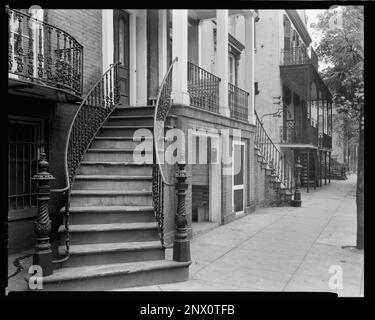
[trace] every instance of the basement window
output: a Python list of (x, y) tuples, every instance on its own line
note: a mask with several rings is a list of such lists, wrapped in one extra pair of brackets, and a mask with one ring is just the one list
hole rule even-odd
[(32, 180), (32, 176), (37, 172), (37, 165), (39, 153), (38, 149), (42, 139), (42, 129), (43, 125), (42, 120), (33, 120), (30, 118), (10, 118), (8, 122), (8, 200), (9, 220), (16, 220), (36, 216), (37, 194), (36, 182)]

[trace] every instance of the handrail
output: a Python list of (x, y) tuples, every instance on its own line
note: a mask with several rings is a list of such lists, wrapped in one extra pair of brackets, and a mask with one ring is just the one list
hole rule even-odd
[(292, 189), (293, 179), (292, 170), (293, 166), (289, 159), (286, 158), (280, 151), (273, 142), (267, 133), (262, 124), (257, 113), (255, 111), (256, 119), (256, 133), (255, 142), (257, 146), (261, 151), (262, 155), (267, 162), (274, 171), (274, 172), (278, 178), (288, 189)]
[[(68, 152), (72, 131), (76, 120), (82, 109), (87, 103), (91, 98), (91, 94), (100, 87), (103, 82), (103, 79), (108, 76), (109, 73), (114, 69), (117, 77), (117, 67), (122, 63), (118, 62), (110, 65), (110, 67), (94, 85), (89, 91), (77, 110), (73, 119), (70, 126), (67, 137), (67, 141), (65, 145), (64, 157), (65, 179), (66, 185), (64, 188), (56, 189), (52, 189), (51, 192), (61, 193), (67, 191), (70, 187), (72, 182), (71, 175), (69, 171), (68, 162)], [(102, 95), (102, 106), (105, 107), (108, 100), (107, 101), (108, 96)], [(85, 150), (81, 153), (84, 154), (90, 144), (88, 143)], [(115, 106), (119, 100), (115, 100)], [(117, 78), (113, 80), (117, 83)], [(105, 89), (103, 86), (102, 90), (104, 91)], [(91, 137), (94, 138), (95, 134)], [(119, 97), (115, 97), (116, 99)], [(114, 88), (117, 89), (119, 88)], [(103, 92), (99, 93), (100, 94)]]
[(171, 102), (171, 92), (172, 76), (172, 72), (174, 65), (178, 60), (177, 56), (173, 61), (169, 67), (167, 72), (164, 77), (159, 88), (154, 114), (154, 141), (155, 153), (156, 161), (158, 165), (163, 183), (169, 186), (173, 186), (176, 184), (167, 182), (162, 169), (160, 162), (158, 142), (160, 138), (160, 134), (164, 132), (164, 124), (170, 110)]
[(65, 146), (64, 155), (65, 187), (58, 189), (52, 189), (51, 192), (58, 193), (65, 193), (65, 228), (66, 236), (65, 240), (66, 248), (66, 256), (61, 259), (52, 261), (55, 263), (61, 263), (69, 259), (70, 255), (69, 248), (69, 224), (70, 190), (75, 178), (77, 170), (81, 162), (83, 157), (97, 133), (119, 102), (118, 66), (120, 65), (120, 61), (116, 63), (109, 66), (110, 67), (101, 77), (90, 90), (78, 108), (72, 121), (69, 129)]
[(160, 85), (156, 102), (154, 114), (154, 124), (153, 128), (154, 138), (153, 164), (152, 175), (152, 201), (154, 214), (158, 227), (161, 243), (164, 247), (164, 185), (170, 186), (174, 186), (174, 183), (167, 182), (162, 169), (159, 154), (159, 148), (158, 143), (160, 139), (164, 139), (164, 124), (171, 107), (172, 71), (175, 64), (178, 60), (177, 56), (169, 67)]

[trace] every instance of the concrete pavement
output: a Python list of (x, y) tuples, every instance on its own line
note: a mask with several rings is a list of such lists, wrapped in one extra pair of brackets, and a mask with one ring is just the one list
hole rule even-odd
[[(184, 282), (153, 286), (123, 289), (126, 291), (313, 291), (336, 292), (340, 296), (363, 296), (364, 260), (364, 253), (353, 248), (356, 242), (356, 206), (355, 199), (356, 175), (351, 175), (347, 181), (334, 181), (308, 193), (302, 189), (302, 208), (284, 207), (264, 208), (258, 209), (253, 213), (226, 225), (220, 226), (208, 232), (195, 237), (191, 242), (191, 250), (192, 264), (190, 268), (190, 279)], [(172, 250), (167, 248), (167, 256), (171, 258)]]

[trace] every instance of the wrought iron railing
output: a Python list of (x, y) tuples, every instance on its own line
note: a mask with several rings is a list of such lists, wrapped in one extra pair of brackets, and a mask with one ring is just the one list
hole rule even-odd
[(28, 15), (12, 9), (6, 8), (8, 16), (8, 73), (16, 75), (23, 80), (40, 83), (63, 90), (78, 96), (82, 96), (83, 80), (83, 46), (72, 36), (58, 28), (49, 24), (36, 19)]
[(290, 190), (294, 185), (293, 167), (292, 162), (283, 155), (271, 140), (263, 126), (256, 112), (255, 111), (256, 119), (256, 126), (255, 143), (261, 154), (264, 158), (270, 168), (273, 169), (273, 172), (281, 182), (286, 187)]
[(318, 57), (315, 52), (313, 48), (311, 46), (310, 50), (311, 62), (314, 66), (317, 71), (319, 66)]
[(65, 194), (65, 224), (67, 257), (69, 257), (69, 220), (70, 190), (73, 185), (77, 170), (88, 148), (103, 124), (119, 102), (119, 90), (118, 71), (119, 61), (111, 66), (102, 76), (91, 89), (80, 105), (74, 117), (69, 130), (65, 147), (64, 161), (65, 179), (66, 186), (64, 188), (51, 190), (52, 192)]
[(231, 117), (235, 119), (246, 121), (248, 121), (248, 101), (249, 93), (245, 91), (230, 83), (228, 83), (228, 103), (230, 111)]
[(333, 149), (332, 148), (332, 137), (324, 133), (320, 133), (318, 137), (318, 144), (319, 148)]
[(301, 46), (294, 46), (290, 48), (287, 49), (283, 48), (281, 50), (281, 64), (284, 65), (290, 65), (303, 64), (312, 63), (312, 61), (308, 55), (307, 50), (307, 48), (303, 45), (299, 45)]
[(303, 126), (301, 125), (299, 126), (292, 122), (288, 122), (286, 126), (280, 126), (280, 139), (281, 143), (288, 144), (310, 144), (318, 146), (319, 140), (318, 133), (318, 129), (314, 127), (309, 124)]
[(153, 155), (154, 159), (153, 166), (152, 194), (154, 213), (158, 226), (160, 238), (163, 246), (164, 244), (164, 186), (174, 186), (175, 184), (167, 181), (164, 174), (160, 157), (160, 153), (164, 153), (164, 148), (160, 148), (159, 144), (164, 145), (164, 130), (165, 122), (169, 113), (171, 106), (172, 76), (173, 68), (179, 59), (176, 57), (171, 64), (159, 88), (154, 114), (154, 151)]
[(219, 113), (219, 83), (221, 79), (200, 67), (188, 61), (188, 90), (190, 97), (190, 103), (192, 106), (208, 110), (214, 112)]

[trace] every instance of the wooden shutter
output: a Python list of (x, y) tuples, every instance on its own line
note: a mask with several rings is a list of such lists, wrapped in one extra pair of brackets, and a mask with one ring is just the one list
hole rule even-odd
[(290, 49), (290, 41), (291, 29), (291, 25), (289, 20), (285, 14), (284, 16), (284, 49)]

